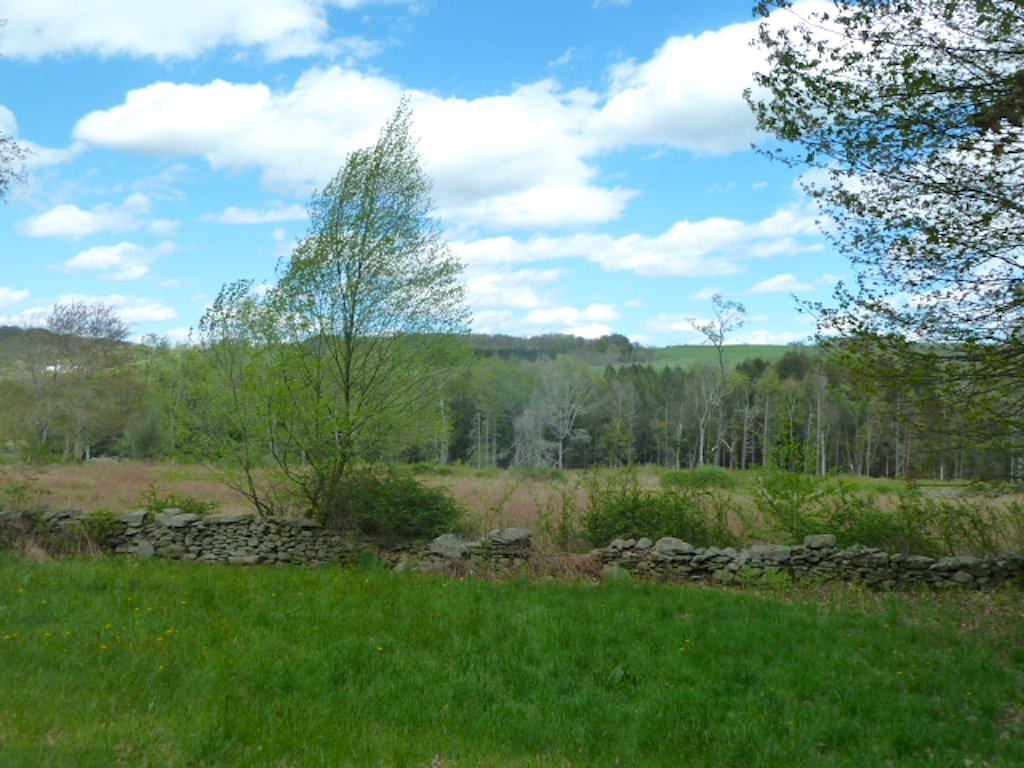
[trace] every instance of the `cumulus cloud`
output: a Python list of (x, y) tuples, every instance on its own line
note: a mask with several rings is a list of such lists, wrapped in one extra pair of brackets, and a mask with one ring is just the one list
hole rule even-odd
[(149, 0), (143, 4), (134, 0), (106, 0), (102, 8), (75, 0), (0, 0), (0, 17), (10, 20), (4, 36), (4, 56), (34, 60), (47, 56), (76, 53), (106, 56), (125, 55), (163, 59), (196, 57), (222, 46), (261, 49), (269, 60), (318, 54), (363, 56), (375, 53), (377, 46), (357, 36), (331, 38), (327, 15), (330, 5), (352, 10), (361, 6), (402, 0)]
[[(200, 156), (216, 169), (261, 168), (265, 187), (307, 191), (326, 182), (351, 151), (374, 143), (379, 128), (403, 95), (401, 87), (391, 80), (336, 67), (307, 70), (288, 91), (276, 91), (264, 84), (233, 84), (219, 79), (206, 84), (157, 83), (129, 92), (121, 105), (87, 114), (76, 124), (74, 138), (93, 146), (154, 156)], [(467, 100), (413, 92), (414, 126), (442, 216), (447, 220), (506, 227), (554, 226), (602, 223), (620, 216), (636, 191), (596, 184), (599, 169), (588, 159), (604, 149), (586, 130), (597, 96), (585, 91), (562, 92), (553, 80), (517, 87), (511, 94)]]
[(598, 264), (608, 271), (627, 271), (647, 277), (696, 277), (732, 274), (743, 271), (750, 259), (786, 254), (793, 255), (821, 249), (821, 244), (804, 240), (817, 235), (813, 219), (787, 208), (757, 222), (715, 217), (695, 222), (686, 221), (678, 222), (665, 232), (654, 237), (635, 234), (619, 237), (598, 233), (583, 233), (562, 237), (536, 236), (523, 241), (507, 236), (452, 243), (456, 252), (471, 267), (532, 262), (555, 259), (583, 258)]
[(160, 157), (199, 155), (215, 169), (262, 168), (265, 186), (305, 190), (324, 184), (354, 149), (372, 144), (384, 119), (393, 111), (401, 96), (399, 85), (382, 78), (335, 67), (306, 71), (288, 91), (278, 92), (263, 84), (234, 84), (218, 79), (206, 84), (155, 83), (129, 92), (123, 104), (86, 115), (75, 125), (74, 137), (93, 146)]
[(0, 308), (8, 307), (22, 302), (28, 299), (30, 295), (30, 291), (26, 289), (14, 289), (7, 287), (0, 286)]
[(605, 304), (592, 304), (582, 310), (566, 306), (548, 309), (538, 309), (528, 313), (524, 319), (526, 323), (545, 326), (550, 325), (571, 325), (583, 322), (604, 321), (610, 321), (620, 318), (620, 313), (613, 305)]
[(144, 229), (161, 234), (167, 234), (177, 229), (178, 223), (164, 219), (148, 219), (154, 207), (150, 198), (142, 193), (131, 194), (119, 205), (101, 204), (88, 211), (71, 204), (61, 204), (39, 215), (28, 218), (19, 225), (21, 233), (31, 237), (54, 237), (73, 240), (102, 232), (122, 232)]
[(166, 242), (155, 248), (146, 248), (130, 242), (122, 242), (116, 245), (93, 247), (81, 252), (61, 265), (62, 271), (73, 274), (96, 271), (104, 274), (100, 276), (106, 279), (127, 281), (140, 279), (150, 274), (150, 264), (162, 256), (174, 252), (177, 247), (172, 243)]
[(526, 269), (509, 273), (489, 272), (471, 277), (467, 280), (468, 301), (474, 308), (487, 307), (501, 307), (511, 309), (533, 309), (543, 306), (545, 301), (538, 292), (538, 287), (556, 282), (562, 275), (562, 271), (557, 269), (541, 270)]
[(648, 60), (643, 62), (629, 61), (618, 64), (611, 71), (612, 84), (607, 101), (595, 117), (593, 129), (611, 144), (664, 144), (693, 151), (720, 154), (747, 148), (757, 137), (754, 120), (743, 98), (744, 90), (753, 86), (753, 73), (764, 67), (763, 55), (748, 44), (756, 33), (757, 24), (753, 22), (729, 26), (697, 36), (672, 37)]
[[(620, 218), (637, 191), (600, 182), (598, 159), (607, 152), (627, 146), (666, 145), (697, 152), (724, 153), (747, 148), (756, 137), (753, 121), (741, 93), (753, 84), (752, 73), (765, 65), (761, 54), (749, 45), (757, 24), (753, 21), (694, 36), (672, 37), (646, 61), (622, 62), (609, 70), (607, 93), (564, 88), (553, 78), (519, 86), (506, 93), (470, 99), (411, 91), (416, 130), (442, 218), (459, 227), (548, 228), (602, 224)], [(161, 82), (130, 91), (122, 104), (85, 115), (75, 127), (74, 138), (85, 145), (162, 157), (199, 156), (215, 169), (259, 169), (266, 188), (305, 193), (324, 184), (352, 150), (369, 145), (405, 90), (398, 82), (381, 75), (335, 66), (310, 68), (289, 86), (275, 89), (264, 83), (233, 83), (218, 79), (205, 84)], [(302, 7), (313, 14), (325, 0), (263, 0), (264, 10)], [(214, 0), (214, 6), (238, 7), (228, 0)]]

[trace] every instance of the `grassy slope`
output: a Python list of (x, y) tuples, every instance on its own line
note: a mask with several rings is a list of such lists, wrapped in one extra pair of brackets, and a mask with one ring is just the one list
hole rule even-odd
[[(656, 366), (679, 366), (685, 368), (697, 364), (718, 365), (717, 351), (713, 346), (701, 345), (699, 346), (676, 346), (652, 349), (656, 359), (651, 363)], [(724, 356), (727, 364), (734, 365), (755, 358), (761, 358), (769, 362), (774, 362), (780, 359), (789, 351), (796, 349), (814, 353), (814, 347), (795, 347), (787, 345), (725, 345)]]
[[(1023, 764), (1020, 619), (1019, 595), (869, 596), (854, 592), (810, 593), (788, 600), (743, 593), (615, 582), (605, 584), (460, 581), (382, 571), (284, 568), (214, 568), (190, 564), (105, 559), (34, 563), (0, 559), (0, 764), (44, 766), (493, 766), (930, 766)], [(956, 629), (966, 619), (975, 623), (997, 608), (996, 632)]]

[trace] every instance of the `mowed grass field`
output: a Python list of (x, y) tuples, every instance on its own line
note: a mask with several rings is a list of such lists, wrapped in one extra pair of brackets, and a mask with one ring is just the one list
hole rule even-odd
[[(657, 367), (666, 366), (678, 366), (685, 369), (697, 365), (718, 365), (718, 350), (712, 345), (693, 345), (673, 346), (651, 350), (654, 356), (651, 364)], [(734, 366), (740, 363), (757, 358), (770, 362), (776, 362), (788, 352), (793, 350), (802, 351), (813, 356), (818, 353), (814, 345), (800, 346), (778, 345), (727, 345), (723, 345), (723, 356), (726, 363)]]
[(380, 568), (229, 567), (111, 558), (30, 561), (0, 558), (0, 766), (463, 766), (765, 766), (1018, 766), (1024, 764), (1024, 612), (1019, 591), (878, 595), (839, 586), (798, 592), (759, 593), (613, 581), (491, 581), (396, 573)]

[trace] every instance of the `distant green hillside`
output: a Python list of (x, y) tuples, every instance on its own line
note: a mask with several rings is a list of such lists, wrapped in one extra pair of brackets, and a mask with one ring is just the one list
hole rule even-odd
[[(678, 366), (684, 368), (701, 364), (718, 365), (717, 349), (709, 345), (691, 345), (660, 348), (652, 348), (645, 350), (653, 355), (652, 366)], [(756, 358), (761, 358), (769, 362), (775, 362), (782, 358), (787, 352), (795, 350), (816, 354), (817, 349), (813, 346), (775, 345), (725, 345), (724, 351), (727, 364), (734, 365)]]
[(32, 359), (35, 355), (35, 350), (53, 336), (50, 331), (36, 328), (30, 329), (8, 326), (0, 326), (0, 377), (17, 369), (22, 362)]

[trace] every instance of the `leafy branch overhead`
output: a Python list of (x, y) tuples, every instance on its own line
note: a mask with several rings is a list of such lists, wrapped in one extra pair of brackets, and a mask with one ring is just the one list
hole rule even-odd
[(808, 167), (803, 184), (821, 208), (826, 231), (849, 257), (857, 271), (856, 285), (838, 289), (836, 307), (815, 307), (825, 338), (855, 338), (897, 354), (917, 378), (930, 371), (932, 385), (946, 387), (957, 400), (983, 401), (982, 393), (971, 399), (969, 388), (999, 389), (999, 418), (1020, 424), (1024, 405), (1015, 394), (1022, 375), (1024, 288), (1024, 19), (1018, 0), (841, 0), (831, 9), (800, 17), (789, 1), (772, 0), (757, 7), (764, 17), (758, 41), (770, 64), (747, 96), (760, 128), (778, 140), (763, 143), (761, 151), (790, 165)]

